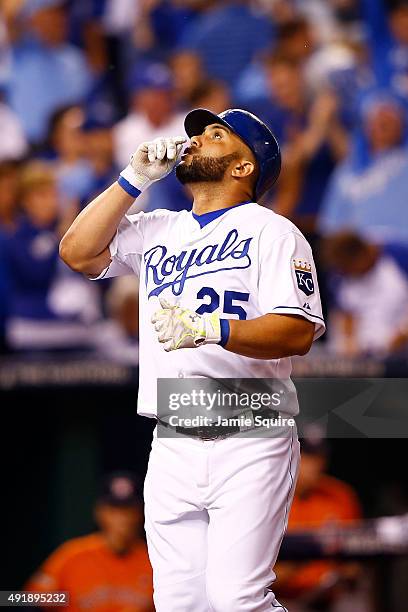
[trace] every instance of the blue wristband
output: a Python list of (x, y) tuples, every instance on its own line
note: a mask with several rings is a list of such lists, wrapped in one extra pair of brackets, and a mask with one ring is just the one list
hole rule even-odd
[(117, 182), (129, 195), (135, 198), (137, 198), (141, 193), (141, 191), (135, 187), (130, 183), (122, 176), (120, 175)]
[(221, 339), (219, 343), (223, 348), (227, 343), (229, 339), (230, 331), (230, 327), (229, 320), (225, 319), (220, 319)]

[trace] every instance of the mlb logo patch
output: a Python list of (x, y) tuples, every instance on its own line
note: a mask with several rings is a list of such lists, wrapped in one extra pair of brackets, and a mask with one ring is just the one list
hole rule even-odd
[(293, 260), (294, 267), (298, 288), (307, 296), (311, 296), (314, 292), (314, 283), (312, 274), (311, 269), (311, 265), (307, 262), (300, 260)]

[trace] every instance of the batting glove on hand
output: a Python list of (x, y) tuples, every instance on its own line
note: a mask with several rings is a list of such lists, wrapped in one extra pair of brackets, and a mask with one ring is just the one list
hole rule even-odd
[(134, 190), (143, 191), (149, 187), (152, 183), (165, 177), (172, 171), (178, 160), (184, 144), (187, 139), (182, 136), (167, 138), (158, 138), (152, 141), (142, 143), (132, 156), (129, 164), (121, 173), (119, 179), (119, 184), (131, 195), (139, 195)]
[(159, 299), (162, 309), (155, 312), (151, 319), (158, 334), (158, 341), (164, 344), (164, 349), (166, 352), (182, 348), (196, 348), (205, 344), (219, 344), (221, 339), (221, 330), (220, 317), (215, 313), (208, 315), (200, 315), (190, 309), (184, 308), (179, 305), (172, 305), (164, 299)]

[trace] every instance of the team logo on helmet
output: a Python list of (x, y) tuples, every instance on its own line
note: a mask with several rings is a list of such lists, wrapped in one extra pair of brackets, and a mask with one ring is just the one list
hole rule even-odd
[(298, 287), (305, 295), (309, 296), (314, 293), (314, 283), (312, 273), (312, 269), (311, 265), (307, 262), (300, 260), (293, 259), (293, 261), (296, 278)]

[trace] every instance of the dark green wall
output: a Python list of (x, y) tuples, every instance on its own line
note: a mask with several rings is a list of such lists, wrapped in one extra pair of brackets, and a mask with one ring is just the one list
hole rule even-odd
[(106, 472), (118, 469), (130, 469), (139, 473), (142, 483), (146, 468), (153, 422), (136, 416), (136, 389), (63, 389), (4, 392), (0, 393), (1, 419), (0, 495), (2, 513), (0, 542), (1, 556), (0, 589), (19, 588), (29, 575), (54, 548), (66, 539), (87, 533), (93, 529), (92, 508), (100, 477)]

